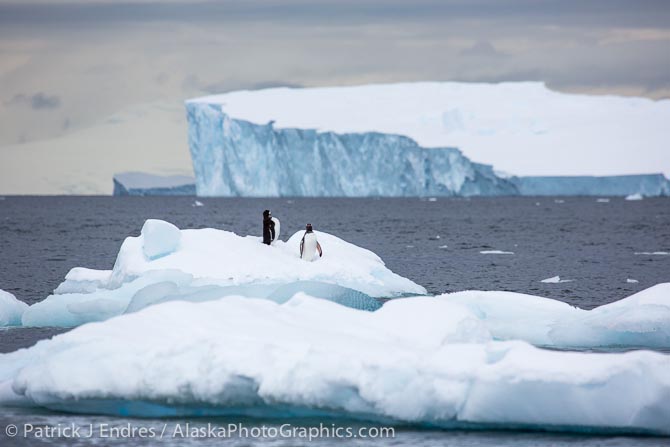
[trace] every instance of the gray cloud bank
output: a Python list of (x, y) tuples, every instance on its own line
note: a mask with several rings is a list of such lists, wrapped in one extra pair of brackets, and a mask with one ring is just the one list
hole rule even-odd
[(401, 22), (411, 20), (452, 22), (466, 20), (511, 21), (524, 24), (591, 27), (666, 27), (670, 16), (667, 2), (663, 0), (436, 0), (329, 0), (322, 1), (302, 0), (267, 1), (260, 0), (186, 1), (61, 1), (23, 2), (0, 0), (0, 23), (31, 25), (38, 24), (45, 25), (93, 23), (167, 21), (180, 22), (264, 21), (269, 20), (303, 24), (311, 22), (367, 23), (385, 21)]
[[(258, 88), (281, 85), (312, 86), (429, 80), (487, 82), (516, 81), (545, 81), (553, 89), (599, 94), (641, 95), (656, 99), (670, 97), (670, 1), (577, 0), (380, 0), (182, 1), (43, 0), (39, 1), (0, 0), (0, 147), (62, 136), (91, 126), (133, 106), (159, 101), (177, 104), (191, 96), (243, 88)], [(172, 150), (187, 151), (184, 141), (177, 141)], [(152, 154), (167, 150), (164, 146), (146, 149)]]

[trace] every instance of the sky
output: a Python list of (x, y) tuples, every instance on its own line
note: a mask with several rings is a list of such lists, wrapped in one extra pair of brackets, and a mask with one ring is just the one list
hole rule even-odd
[(670, 97), (670, 1), (576, 0), (438, 0), (224, 1), (0, 0), (0, 194), (110, 194), (112, 173), (131, 170), (168, 174), (191, 174), (183, 100), (200, 95), (275, 86), (305, 87), (415, 81), (463, 81), (474, 82), (541, 81), (556, 91), (641, 96), (657, 100)]

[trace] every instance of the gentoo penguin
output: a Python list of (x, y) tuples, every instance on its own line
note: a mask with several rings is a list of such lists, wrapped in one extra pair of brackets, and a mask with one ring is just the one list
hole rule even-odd
[(300, 244), (300, 255), (301, 259), (308, 261), (313, 261), (315, 257), (317, 250), (321, 258), (323, 253), (321, 247), (314, 232), (311, 224), (306, 224), (306, 230)]
[(274, 228), (278, 225), (279, 221), (272, 217), (270, 210), (264, 210), (263, 215), (263, 244), (269, 245), (277, 238), (278, 234), (278, 228)]
[(275, 235), (271, 242), (273, 245), (275, 241), (279, 240), (280, 236), (280, 231), (281, 225), (279, 219), (275, 217), (271, 217), (272, 221), (274, 224), (274, 229)]

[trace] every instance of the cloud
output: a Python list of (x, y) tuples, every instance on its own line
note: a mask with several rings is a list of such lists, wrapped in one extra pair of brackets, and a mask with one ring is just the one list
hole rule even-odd
[(505, 55), (497, 50), (489, 41), (477, 40), (472, 46), (461, 51), (460, 54), (461, 56), (470, 57), (476, 57), (495, 58), (504, 57)]
[(49, 95), (42, 92), (38, 92), (32, 95), (20, 94), (15, 95), (7, 104), (12, 105), (29, 105), (33, 110), (54, 109), (60, 107), (61, 103), (60, 97), (56, 95)]
[(181, 84), (184, 91), (198, 92), (202, 92), (210, 94), (214, 94), (223, 93), (235, 90), (256, 90), (279, 87), (303, 88), (303, 84), (296, 82), (276, 80), (252, 81), (220, 80), (221, 81), (208, 82), (202, 81), (198, 75), (192, 73), (185, 76)]

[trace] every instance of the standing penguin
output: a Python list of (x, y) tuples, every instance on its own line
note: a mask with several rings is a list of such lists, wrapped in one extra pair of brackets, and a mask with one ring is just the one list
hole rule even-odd
[(301, 259), (308, 261), (313, 261), (315, 257), (315, 253), (318, 251), (320, 258), (324, 254), (320, 245), (314, 232), (311, 224), (306, 224), (306, 230), (300, 244), (300, 255)]
[(271, 217), (271, 212), (268, 210), (264, 210), (263, 215), (263, 244), (269, 245), (276, 239), (277, 235), (275, 229), (275, 219)]

